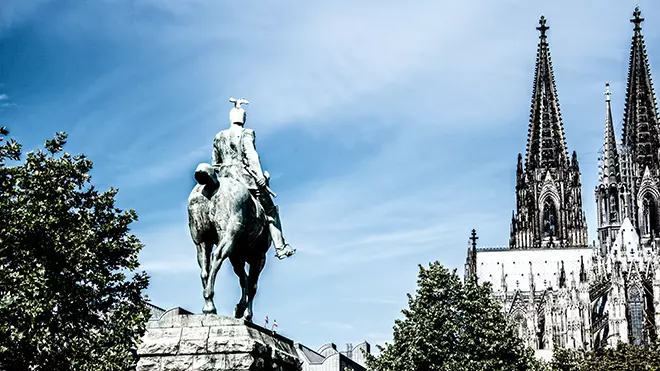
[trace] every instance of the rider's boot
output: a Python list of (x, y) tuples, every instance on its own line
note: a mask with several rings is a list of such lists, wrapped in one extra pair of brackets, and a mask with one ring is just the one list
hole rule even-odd
[(273, 205), (273, 207), (268, 211), (269, 229), (270, 235), (276, 250), (276, 257), (281, 260), (294, 254), (295, 254), (296, 250), (291, 248), (290, 245), (285, 242), (281, 229), (281, 224), (279, 216), (279, 209), (277, 205)]

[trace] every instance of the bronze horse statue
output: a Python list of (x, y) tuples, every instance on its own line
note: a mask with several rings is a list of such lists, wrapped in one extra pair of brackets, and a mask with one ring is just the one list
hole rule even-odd
[[(216, 276), (224, 261), (228, 258), (239, 281), (241, 288), (241, 297), (235, 308), (234, 316), (251, 322), (253, 316), (252, 305), (257, 289), (258, 280), (266, 261), (266, 254), (270, 246), (267, 216), (263, 208), (243, 183), (231, 178), (217, 176), (213, 167), (208, 164), (200, 164), (194, 174), (198, 184), (194, 187), (188, 199), (189, 227), (192, 239), (197, 249), (197, 257), (200, 268), (205, 303), (202, 313), (215, 314), (216, 310), (213, 300)], [(249, 264), (249, 271), (246, 270), (245, 264)]]

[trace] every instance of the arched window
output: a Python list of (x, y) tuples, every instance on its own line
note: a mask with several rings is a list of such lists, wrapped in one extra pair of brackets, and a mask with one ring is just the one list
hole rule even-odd
[(610, 222), (616, 222), (618, 219), (618, 209), (619, 209), (617, 193), (613, 188), (610, 192), (609, 205), (609, 216)]
[(524, 338), (526, 337), (527, 333), (527, 322), (524, 316), (521, 312), (517, 311), (513, 316), (517, 330), (519, 338), (525, 339)]
[(645, 344), (644, 329), (644, 304), (641, 290), (636, 286), (631, 286), (628, 293), (628, 305), (630, 317), (631, 333), (632, 340), (636, 345)]
[(657, 237), (658, 233), (658, 225), (657, 204), (654, 198), (650, 193), (646, 193), (643, 199), (643, 204), (642, 202), (643, 210), (643, 218), (644, 234), (651, 234), (652, 231)]
[(543, 208), (543, 237), (555, 236), (557, 229), (557, 212), (555, 204), (549, 198), (545, 200)]

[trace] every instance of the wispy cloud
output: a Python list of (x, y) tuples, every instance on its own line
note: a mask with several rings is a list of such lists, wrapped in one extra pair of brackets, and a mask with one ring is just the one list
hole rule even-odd
[[(4, 93), (0, 94), (0, 109), (3, 109), (12, 107), (16, 107), (18, 105), (14, 102), (13, 102), (10, 100), (8, 95)], [(1, 85), (0, 87), (1, 89)]]
[(28, 19), (42, 6), (51, 1), (49, 0), (7, 0), (0, 3), (0, 36), (2, 36), (4, 31), (9, 28), (18, 26), (22, 22), (26, 21)]
[[(449, 3), (423, 2), (414, 7), (392, 3), (388, 5), (369, 3), (348, 6), (311, 4), (283, 7), (276, 3), (232, 9), (212, 2), (194, 1), (175, 5), (160, 1), (140, 2), (147, 9), (154, 8), (176, 17), (177, 21), (165, 27), (139, 23), (126, 25), (148, 40), (172, 40), (174, 47), (162, 51), (161, 57), (176, 74), (168, 73), (148, 77), (147, 81), (155, 78), (162, 89), (178, 89), (181, 95), (196, 96), (203, 104), (191, 112), (204, 112), (192, 121), (183, 117), (173, 117), (160, 123), (157, 129), (141, 136), (140, 145), (145, 148), (160, 148), (162, 134), (175, 132), (184, 125), (191, 129), (178, 135), (177, 149), (164, 151), (178, 157), (180, 152), (208, 151), (208, 138), (225, 126), (227, 106), (220, 105), (228, 96), (238, 94), (250, 97), (249, 126), (256, 127), (261, 141), (269, 139), (268, 134), (293, 125), (325, 135), (344, 146), (361, 145), (378, 130), (394, 130), (393, 139), (415, 146), (414, 134), (435, 139), (445, 131), (453, 137), (465, 135), (476, 128), (505, 128), (511, 120), (527, 110), (536, 34), (533, 27), (540, 12), (550, 18), (552, 46), (559, 45), (554, 55), (562, 102), (585, 98), (572, 95), (570, 86), (591, 84), (600, 89), (602, 75), (596, 76), (597, 67), (586, 73), (574, 65), (597, 65), (602, 59), (616, 61), (622, 56), (605, 50), (605, 46), (625, 44), (628, 24), (618, 21), (621, 14), (629, 14), (629, 5), (621, 4), (608, 13), (597, 12), (593, 24), (610, 24), (608, 31), (597, 27), (584, 27), (558, 3), (541, 9), (519, 1), (497, 3), (478, 1)], [(104, 96), (122, 82), (136, 77), (135, 67), (127, 67), (113, 71), (81, 97)], [(100, 112), (110, 123), (105, 130), (141, 119), (146, 113), (129, 110)], [(110, 98), (117, 104), (143, 101), (157, 109), (156, 101), (148, 98), (151, 88), (133, 89), (129, 94)], [(155, 172), (159, 181), (169, 180), (177, 172), (153, 170), (159, 153), (151, 153), (142, 169), (120, 170), (140, 173)], [(571, 4), (575, 14), (594, 13), (592, 3)], [(126, 151), (119, 163), (129, 163), (134, 151)], [(203, 52), (187, 50), (189, 41), (194, 41)], [(171, 53), (185, 51), (191, 57), (183, 59)], [(204, 35), (227, 35), (231, 38), (218, 40)], [(521, 22), (501, 22), (514, 15)], [(98, 117), (86, 124), (98, 127)], [(221, 15), (227, 22), (218, 22), (214, 15)], [(364, 122), (356, 128), (355, 119)]]

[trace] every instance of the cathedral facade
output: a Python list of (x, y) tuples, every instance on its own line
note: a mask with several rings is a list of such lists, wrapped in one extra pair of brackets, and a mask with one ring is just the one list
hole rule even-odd
[(625, 342), (646, 344), (656, 339), (660, 326), (660, 160), (660, 123), (641, 26), (643, 19), (637, 7), (633, 14), (633, 29), (621, 141), (616, 140), (611, 110), (611, 93), (606, 85), (604, 139), (599, 166), (600, 179), (595, 191), (597, 206), (597, 243), (588, 245), (586, 217), (583, 213), (579, 162), (576, 152), (568, 153), (548, 42), (546, 19), (541, 17), (539, 26), (540, 38), (537, 51), (526, 154), (518, 154), (516, 176), (516, 207), (511, 220), (509, 246), (495, 248), (478, 247), (475, 230), (470, 240), (465, 269), (466, 279), (491, 282), (495, 296), (503, 302), (505, 310), (516, 323), (520, 337), (541, 354), (550, 354), (555, 348), (590, 349)]

